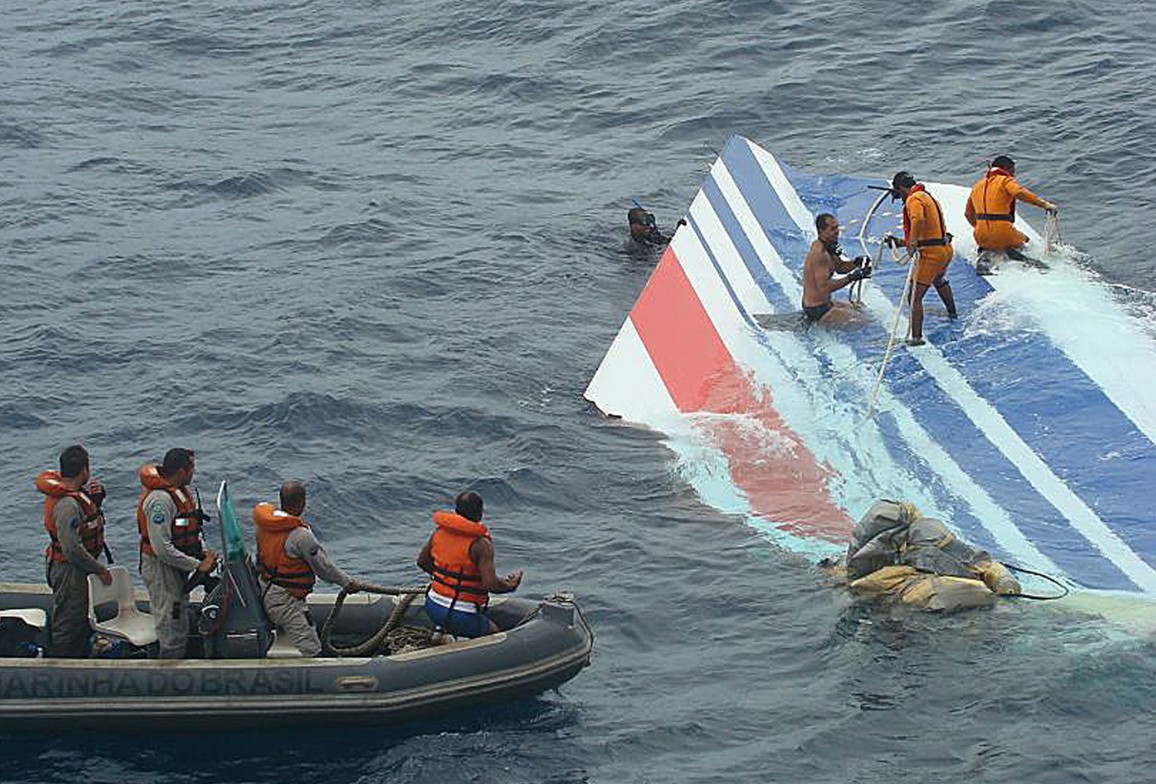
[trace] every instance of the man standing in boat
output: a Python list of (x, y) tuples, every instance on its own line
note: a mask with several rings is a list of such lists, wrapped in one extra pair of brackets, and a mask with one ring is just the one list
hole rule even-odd
[(280, 509), (269, 503), (259, 503), (254, 507), (253, 518), (256, 528), (259, 579), (262, 591), (262, 603), (270, 621), (307, 658), (321, 655), (322, 646), (308, 609), (307, 597), (312, 591), (318, 577), (353, 593), (362, 589), (364, 584), (353, 579), (333, 563), (302, 516), (306, 505), (306, 489), (302, 482), (288, 479), (279, 487)]
[[(853, 260), (844, 259), (838, 243), (840, 226), (834, 215), (823, 213), (816, 217), (817, 239), (812, 242), (804, 262), (803, 275), (803, 296), (802, 305), (807, 325), (819, 323), (823, 325), (845, 323), (855, 318), (856, 310), (850, 302), (835, 302), (831, 296), (834, 292), (870, 275), (869, 269), (862, 264), (867, 257), (858, 257)], [(843, 278), (834, 279), (835, 272), (845, 274)]]
[(140, 469), (139, 476), (143, 489), (137, 508), (137, 519), (140, 538), (141, 573), (149, 595), (150, 608), (156, 627), (161, 658), (185, 658), (189, 630), (189, 594), (186, 587), (190, 573), (195, 571), (208, 575), (216, 566), (218, 554), (205, 548), (201, 536), (202, 523), (207, 519), (188, 487), (195, 473), (195, 456), (192, 450), (174, 447), (166, 453), (161, 465), (147, 464)]
[(891, 182), (893, 198), (903, 198), (903, 218), (904, 240), (909, 256), (917, 256), (911, 299), (911, 334), (907, 342), (911, 346), (923, 345), (922, 328), (924, 314), (922, 301), (929, 287), (934, 286), (945, 306), (949, 318), (957, 318), (957, 312), (951, 287), (944, 274), (953, 256), (952, 237), (947, 231), (941, 207), (936, 199), (906, 171), (899, 171)]
[(456, 636), (473, 638), (498, 631), (487, 612), (489, 593), (506, 593), (516, 591), (524, 574), (520, 570), (503, 578), (497, 577), (491, 535), (481, 521), (483, 514), (483, 498), (475, 492), (463, 492), (456, 497), (454, 513), (444, 511), (434, 512), (433, 519), (436, 529), (418, 555), (417, 565), (431, 576), (425, 607), (428, 615), (438, 628)]
[(85, 656), (89, 636), (87, 575), (96, 574), (104, 585), (112, 584), (112, 577), (107, 567), (97, 560), (103, 551), (107, 553), (104, 536), (105, 521), (101, 508), (105, 493), (101, 484), (91, 478), (89, 455), (81, 445), (73, 445), (64, 450), (59, 457), (59, 471), (46, 470), (36, 477), (36, 489), (45, 495), (43, 523), (50, 539), (46, 554), (46, 576), (53, 593), (48, 656), (80, 658)]
[(974, 184), (965, 208), (965, 218), (974, 228), (974, 236), (980, 255), (976, 270), (982, 275), (990, 271), (990, 262), (985, 251), (1002, 252), (1010, 258), (1022, 261), (1028, 260), (1022, 251), (1029, 238), (1014, 227), (1017, 200), (1022, 200), (1051, 212), (1056, 212), (1056, 206), (1019, 184), (1015, 177), (1015, 161), (1007, 155), (999, 155), (993, 159), (984, 177)]

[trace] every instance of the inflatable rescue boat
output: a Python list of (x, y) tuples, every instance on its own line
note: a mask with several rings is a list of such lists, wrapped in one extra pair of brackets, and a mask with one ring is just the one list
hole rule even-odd
[[(576, 604), (563, 594), (539, 601), (494, 596), (489, 613), (500, 631), (477, 639), (438, 639), (420, 601), (408, 604), (414, 589), (394, 595), (310, 595), (309, 604), (329, 653), (356, 651), (360, 654), (302, 658), (295, 649), (277, 641), (263, 617), (257, 586), (224, 482), (218, 500), (225, 557), (220, 583), (206, 595), (194, 593), (193, 610), (200, 620), (191, 633), (187, 660), (150, 659), (155, 638), (146, 593), (132, 590), (124, 568), (113, 567), (118, 577), (107, 591), (93, 590), (89, 619), (95, 631), (92, 657), (85, 659), (40, 658), (53, 598), (44, 585), (0, 584), (0, 731), (84, 726), (188, 724), (193, 719), (245, 724), (270, 716), (287, 723), (365, 723), (404, 720), (438, 711), (481, 706), (554, 688), (574, 677), (590, 660), (594, 636)], [(392, 629), (406, 634), (400, 637), (381, 634)]]

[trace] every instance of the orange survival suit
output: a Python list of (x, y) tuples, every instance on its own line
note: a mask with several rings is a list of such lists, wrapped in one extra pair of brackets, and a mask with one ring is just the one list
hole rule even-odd
[[(903, 213), (903, 225), (905, 242), (908, 246), (915, 245), (919, 251), (919, 266), (916, 273), (918, 283), (929, 286), (945, 271), (953, 256), (952, 237), (947, 231), (941, 208), (921, 182), (912, 187), (904, 200)], [(914, 217), (919, 217), (920, 231), (918, 236), (912, 236)]]
[(974, 237), (980, 249), (1001, 251), (1018, 247), (1027, 242), (1028, 238), (1014, 227), (1016, 200), (1020, 199), (1044, 209), (1048, 203), (1020, 184), (1011, 173), (1002, 168), (992, 166), (985, 176), (974, 184), (969, 199), (968, 219), (974, 227)]

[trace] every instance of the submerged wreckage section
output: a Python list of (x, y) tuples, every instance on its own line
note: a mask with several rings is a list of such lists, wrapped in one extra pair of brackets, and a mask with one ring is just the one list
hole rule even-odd
[[(963, 215), (967, 189), (951, 185), (927, 184), (941, 206), (957, 252), (948, 270), (961, 318), (949, 321), (929, 300), (924, 327), (925, 346), (898, 349), (882, 362), (893, 325), (905, 319), (900, 301), (909, 268), (883, 257), (879, 244), (886, 233), (900, 233), (901, 208), (877, 196), (884, 180), (812, 175), (791, 169), (747, 139), (733, 136), (719, 157), (585, 392), (602, 412), (663, 432), (682, 473), (707, 503), (744, 517), (778, 543), (820, 559), (848, 546), (858, 514), (880, 497), (906, 499), (950, 522), (953, 532), (1001, 561), (1026, 566), (1087, 589), (1156, 598), (1156, 517), (1149, 499), (1151, 477), (1156, 475), (1156, 406), (1142, 392), (1156, 382), (1156, 347), (1145, 327), (1114, 301), (1110, 289), (1063, 254), (1043, 254), (1039, 235), (1020, 222), (1046, 263), (1046, 270), (1008, 262), (987, 277), (975, 274), (976, 249)], [(883, 259), (862, 287), (859, 324), (843, 329), (801, 326), (801, 267), (820, 212), (838, 216), (845, 253)]]

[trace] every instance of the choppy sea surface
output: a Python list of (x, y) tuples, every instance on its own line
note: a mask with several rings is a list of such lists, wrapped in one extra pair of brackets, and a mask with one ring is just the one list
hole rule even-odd
[(1156, 644), (1085, 613), (1017, 603), (943, 619), (856, 606), (808, 563), (698, 500), (657, 435), (604, 420), (581, 393), (650, 270), (646, 262), (621, 253), (626, 210), (637, 197), (668, 226), (682, 213), (724, 139), (739, 131), (805, 170), (887, 176), (904, 167), (929, 180), (970, 184), (993, 154), (1012, 153), (1022, 182), (1060, 205), (1064, 234), (1120, 292), (1122, 305), (1152, 315), (1156, 200), (1156, 16), (1145, 1), (948, 1), (909, 8), (886, 2), (344, 2), (5, 2), (0, 20), (0, 495), (6, 512), (0, 554), (4, 581), (42, 581), (40, 501), (30, 482), (68, 443), (83, 441), (108, 489), (112, 548), (133, 562), (135, 469), (176, 444), (196, 449), (202, 494), (227, 477), (240, 507), (272, 497), (282, 477), (306, 479), (312, 518), (338, 564), (373, 582), (418, 582), (414, 556), (430, 530), (429, 513), (468, 487), (484, 494), (501, 570), (525, 568), (524, 595), (572, 589), (598, 633), (593, 665), (556, 693), (398, 728), (282, 733), (272, 719), (248, 733), (222, 737), (196, 725), (183, 735), (3, 738), (0, 782), (861, 782), (954, 779), (989, 782), (1144, 782), (1156, 761)]

